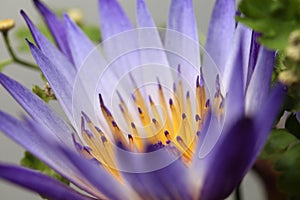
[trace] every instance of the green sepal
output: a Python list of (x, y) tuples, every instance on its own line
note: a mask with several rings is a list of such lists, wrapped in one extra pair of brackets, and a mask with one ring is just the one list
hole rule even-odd
[(91, 25), (84, 25), (84, 23), (81, 27), (83, 31), (88, 37), (92, 42), (97, 43), (101, 42), (101, 34), (99, 28), (99, 27)]
[(54, 178), (60, 181), (65, 184), (69, 185), (71, 183), (66, 179), (64, 178), (49, 167), (43, 162), (41, 161), (30, 153), (31, 152), (25, 151), (24, 156), (20, 162), (21, 165), (25, 167), (27, 167), (31, 169), (37, 170), (44, 174)]
[[(29, 41), (33, 42), (34, 40), (32, 36), (28, 27), (24, 26), (20, 27), (19, 27), (16, 29), (15, 36), (18, 42), (18, 46), (19, 50), (25, 52), (29, 52), (30, 50), (28, 45), (25, 39), (26, 37)], [(47, 38), (53, 43), (54, 43), (54, 40), (51, 34), (46, 25), (42, 24), (39, 24), (37, 27), (44, 35)]]
[(36, 85), (34, 85), (32, 89), (33, 93), (34, 93), (38, 96), (44, 101), (47, 103), (52, 99), (54, 98), (49, 97), (43, 89)]

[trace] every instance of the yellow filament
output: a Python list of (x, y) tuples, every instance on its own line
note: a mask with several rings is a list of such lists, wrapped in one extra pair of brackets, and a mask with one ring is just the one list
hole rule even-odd
[[(168, 108), (166, 104), (163, 91), (161, 85), (159, 83), (159, 96), (160, 106), (161, 104), (164, 111), (166, 120), (165, 123), (165, 125), (163, 129), (168, 130), (171, 132), (172, 132), (172, 126), (170, 120), (171, 122), (167, 109), (168, 111)], [(170, 133), (171, 138), (175, 136)]]
[(112, 134), (115, 141), (117, 142), (121, 142), (124, 146), (124, 147), (128, 147), (128, 145), (126, 144), (128, 144), (126, 139), (125, 138), (123, 134), (116, 123), (114, 122), (116, 121), (112, 121), (111, 125), (112, 127), (112, 133), (114, 134)]
[(204, 86), (200, 86), (198, 82), (196, 88), (196, 106), (197, 112), (201, 119), (203, 118), (205, 105), (206, 101), (206, 95), (205, 88)]
[(195, 124), (193, 118), (194, 120), (193, 114), (191, 100), (189, 93), (187, 93), (186, 98), (186, 108), (185, 112), (188, 120), (191, 124), (191, 125), (193, 128)]
[(164, 131), (160, 124), (159, 123), (155, 118), (154, 120), (152, 120), (155, 126), (155, 130), (157, 134), (155, 136), (157, 141), (161, 141), (164, 145), (166, 143), (165, 141), (165, 137), (166, 137), (164, 133)]
[(129, 111), (128, 110), (128, 109), (125, 103), (123, 102), (122, 101), (120, 105), (119, 105), (121, 109), (123, 116), (129, 128), (131, 125), (131, 121), (132, 123), (133, 119)]
[(137, 107), (142, 109), (143, 113), (143, 120), (146, 125), (151, 123), (150, 116), (148, 112), (148, 110), (144, 100), (139, 89), (137, 88), (134, 93), (135, 99), (135, 103)]
[(177, 136), (177, 141), (181, 148), (180, 148), (183, 153), (183, 155), (187, 162), (189, 162), (191, 159), (193, 155), (193, 153), (191, 149), (187, 146), (182, 138), (178, 137)]
[(130, 128), (132, 134), (133, 140), (139, 152), (143, 152), (144, 150), (144, 145), (140, 135), (138, 132), (138, 130), (137, 130), (135, 125), (132, 121), (131, 123)]
[(91, 153), (99, 162), (103, 164), (103, 165), (107, 170), (109, 172), (120, 181), (121, 181), (121, 177), (119, 173), (116, 169), (115, 165), (112, 159), (113, 154), (114, 155), (112, 151), (109, 153), (107, 150), (108, 147), (100, 144), (103, 143), (93, 137), (95, 136), (88, 136), (88, 134), (84, 129), (82, 132), (84, 139), (92, 150)]
[(182, 80), (179, 80), (178, 86), (178, 90), (176, 91), (178, 91), (178, 95), (176, 96), (178, 96), (179, 104), (179, 112), (182, 113), (184, 109), (184, 100), (183, 87)]
[(171, 98), (170, 100), (170, 108), (172, 115), (173, 127), (174, 133), (176, 136), (179, 132), (178, 133), (179, 129), (179, 128), (181, 124), (181, 120), (179, 116), (178, 111), (175, 106), (175, 105), (172, 100)]
[(135, 144), (133, 140), (133, 138), (130, 134), (128, 137), (129, 141), (129, 150), (132, 152), (136, 152), (136, 148)]

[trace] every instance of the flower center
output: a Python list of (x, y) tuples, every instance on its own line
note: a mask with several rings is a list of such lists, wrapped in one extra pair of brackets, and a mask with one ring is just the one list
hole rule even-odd
[[(171, 97), (167, 97), (166, 92), (157, 77), (156, 96), (155, 100), (150, 94), (144, 98), (140, 89), (137, 86), (131, 96), (137, 115), (132, 111), (124, 100), (119, 92), (117, 92), (119, 100), (119, 107), (126, 125), (129, 131), (125, 131), (120, 128), (112, 113), (107, 107), (101, 94), (99, 94), (99, 102), (102, 114), (109, 128), (109, 132), (105, 132), (95, 125), (86, 114), (82, 111), (81, 122), (81, 133), (88, 147), (80, 149), (86, 156), (97, 161), (117, 178), (121, 180), (120, 175), (116, 167), (116, 158), (114, 149), (116, 146), (130, 152), (137, 153), (143, 153), (152, 152), (164, 148), (170, 153), (181, 158), (182, 161), (188, 166), (190, 163), (204, 123), (210, 104), (206, 97), (206, 91), (203, 77), (201, 71), (201, 75), (197, 77), (194, 91), (185, 90), (183, 82), (180, 78), (174, 83)], [(218, 87), (218, 76), (217, 78), (217, 91), (212, 106), (221, 116), (222, 110), (223, 98)], [(163, 110), (163, 114), (158, 108), (158, 105)], [(137, 117), (140, 123), (136, 122)], [(194, 94), (192, 98), (191, 91)]]

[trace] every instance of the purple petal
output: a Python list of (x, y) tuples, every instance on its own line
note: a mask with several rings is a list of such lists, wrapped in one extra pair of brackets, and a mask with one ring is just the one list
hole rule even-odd
[(202, 164), (205, 165), (206, 171), (206, 176), (204, 180), (201, 198), (209, 200), (212, 199), (222, 199), (228, 196), (232, 191), (240, 182), (246, 173), (251, 167), (255, 161), (268, 136), (281, 104), (284, 96), (285, 90), (284, 86), (278, 84), (264, 103), (257, 114), (253, 119), (241, 118), (228, 129), (227, 133), (224, 132), (221, 136), (216, 145), (207, 157), (202, 160)]
[(257, 155), (264, 144), (266, 140), (276, 118), (278, 113), (286, 94), (287, 88), (283, 85), (279, 83), (277, 83), (271, 92), (268, 98), (265, 99), (261, 106), (261, 109), (257, 109), (257, 111), (255, 115), (255, 124), (259, 129), (259, 130), (255, 132), (256, 138), (256, 147), (255, 145), (256, 155)]
[(116, 0), (99, 0), (99, 4), (100, 22), (100, 29), (102, 34), (102, 39), (105, 40), (111, 37), (112, 36), (128, 30), (133, 29), (133, 27), (131, 23), (119, 4)]
[(251, 45), (250, 50), (249, 60), (247, 76), (246, 89), (248, 86), (253, 73), (257, 60), (260, 48), (260, 44), (258, 42), (259, 33), (252, 31)]
[(35, 45), (28, 41), (29, 46), (32, 54), (37, 63), (40, 67), (45, 76), (49, 82), (54, 92), (56, 97), (59, 101), (63, 108), (71, 123), (73, 122), (73, 117), (71, 112), (72, 106), (72, 90), (73, 86), (71, 82), (68, 80), (66, 78), (61, 72), (59, 68), (59, 67), (63, 67), (64, 63), (62, 63), (58, 66), (54, 65), (52, 61), (41, 52)]
[(212, 150), (202, 161), (206, 168), (206, 170), (203, 185), (201, 192), (201, 199), (209, 200), (222, 199), (226, 198), (240, 182), (248, 169), (249, 165), (253, 156), (255, 145), (255, 141), (253, 135), (255, 130), (254, 125), (252, 120), (248, 119), (240, 119), (237, 123), (233, 124), (228, 133), (222, 134), (215, 146)]
[(299, 123), (300, 123), (300, 112), (297, 112), (296, 115), (296, 117)]
[(38, 123), (40, 123), (47, 127), (53, 134), (61, 143), (66, 145), (69, 147), (73, 146), (72, 141), (68, 140), (71, 136), (72, 130), (65, 122), (38, 97), (26, 88), (17, 82), (11, 79), (4, 74), (0, 73), (0, 82), (6, 89), (16, 100), (34, 120)]
[(255, 113), (256, 110), (259, 109), (267, 98), (269, 94), (270, 89), (270, 85), (273, 69), (275, 57), (275, 53), (274, 51), (270, 51), (262, 47), (261, 48), (259, 52), (258, 59), (258, 60), (249, 84), (246, 95), (246, 110), (247, 114), (251, 115), (251, 114)]
[(34, 0), (33, 2), (41, 14), (45, 21), (55, 40), (57, 44), (61, 50), (69, 59), (72, 63), (72, 58), (69, 46), (68, 45), (66, 34), (65, 27), (64, 23), (47, 7), (42, 3), (38, 0)]
[[(121, 77), (135, 67), (140, 65), (139, 54), (138, 41), (138, 37), (132, 25), (127, 16), (119, 4), (116, 0), (99, 0), (100, 25), (100, 29), (102, 34), (103, 43), (102, 43), (106, 59), (108, 63), (111, 63), (110, 67), (114, 68), (113, 72), (117, 77)], [(104, 73), (103, 76), (107, 76)]]
[(195, 41), (198, 42), (198, 33), (196, 21), (195, 19), (193, 7), (192, 0), (182, 0), (180, 1), (176, 0), (172, 0), (171, 2), (168, 21), (168, 25), (167, 28), (170, 29), (177, 31), (191, 38)]
[(93, 162), (93, 160), (88, 160), (85, 158), (76, 154), (75, 154), (71, 151), (67, 149), (62, 149), (63, 152), (69, 160), (78, 170), (82, 172), (81, 175), (85, 178), (108, 198), (111, 199), (126, 199), (126, 195), (131, 196), (134, 200), (134, 196), (130, 195), (135, 195), (132, 190), (128, 190), (125, 185), (121, 185), (113, 176), (105, 171), (99, 163)]
[(8, 181), (19, 185), (30, 190), (40, 194), (48, 199), (65, 200), (83, 200), (94, 199), (81, 194), (69, 187), (62, 183), (43, 174), (34, 170), (31, 170), (26, 168), (15, 166), (0, 163), (0, 177)]
[[(58, 147), (62, 145), (53, 136), (53, 134), (46, 129), (35, 121), (31, 121), (27, 120), (25, 123), (18, 120), (12, 117), (7, 114), (0, 111), (0, 130), (17, 143), (19, 144), (45, 163), (54, 170), (60, 174), (78, 187), (95, 196), (99, 197), (103, 196), (81, 176), (81, 172), (77, 170), (65, 155), (62, 150)], [(72, 141), (71, 136), (68, 140)]]
[[(162, 65), (169, 66), (166, 54), (162, 49), (163, 49), (163, 45), (157, 28), (151, 16), (144, 0), (138, 0), (137, 3), (137, 24), (139, 29), (138, 31), (140, 48), (144, 50), (140, 51), (141, 57), (141, 58), (143, 58), (142, 64), (150, 63), (158, 63)], [(147, 50), (146, 52), (145, 50), (146, 48)]]
[(79, 27), (70, 19), (68, 15), (64, 15), (64, 21), (67, 28), (66, 27), (67, 39), (69, 44), (72, 57), (76, 67), (79, 69), (81, 65), (82, 65), (86, 58), (91, 52), (95, 47), (93, 44), (87, 37)]
[(144, 0), (137, 0), (137, 24), (139, 28), (144, 27), (156, 27), (156, 26), (151, 16)]
[(223, 73), (225, 66), (227, 60), (232, 48), (232, 43), (236, 24), (234, 18), (236, 10), (235, 7), (235, 0), (217, 0), (215, 4), (211, 18), (210, 24), (207, 36), (206, 49), (208, 53), (212, 58), (221, 72)]
[(223, 78), (223, 83), (225, 86), (226, 95), (225, 100), (225, 125), (234, 121), (238, 118), (243, 115), (244, 111), (244, 100), (245, 96), (244, 91), (244, 77), (245, 64), (245, 60), (247, 60), (247, 54), (245, 55), (244, 35), (238, 35), (237, 40), (235, 44), (234, 50), (226, 67), (227, 72)]
[(241, 24), (238, 24), (237, 27), (232, 44), (232, 50), (229, 55), (225, 66), (224, 72), (223, 74), (221, 70), (221, 76), (226, 92), (228, 91), (228, 87), (230, 83), (232, 77), (235, 77), (235, 70), (238, 64), (241, 69), (242, 70), (241, 75), (243, 79), (243, 90), (245, 90), (246, 86), (247, 76), (249, 64), (249, 60), (252, 37), (252, 30)]
[(118, 149), (117, 154), (118, 161), (118, 165), (123, 176), (128, 183), (142, 196), (148, 197), (151, 199), (164, 199), (166, 196), (170, 199), (191, 199), (191, 188), (188, 182), (188, 178), (187, 169), (179, 158), (172, 157), (171, 155), (167, 153), (165, 148), (144, 154), (133, 154), (129, 152)]
[[(200, 49), (198, 37), (198, 33), (197, 26), (194, 14), (192, 0), (182, 0), (180, 1), (176, 0), (172, 0), (171, 2), (165, 39), (164, 43), (168, 58), (170, 66), (174, 68), (177, 72), (177, 66), (181, 65), (183, 71), (189, 74), (195, 75), (199, 74), (200, 58)], [(189, 77), (188, 80), (195, 80), (196, 77)], [(193, 69), (197, 69), (199, 71), (197, 73), (193, 72)]]
[(23, 10), (21, 13), (29, 28), (37, 45), (42, 52), (51, 60), (53, 64), (59, 68), (60, 73), (62, 73), (70, 83), (73, 83), (76, 75), (76, 71), (75, 67), (53, 44), (41, 33), (31, 21)]

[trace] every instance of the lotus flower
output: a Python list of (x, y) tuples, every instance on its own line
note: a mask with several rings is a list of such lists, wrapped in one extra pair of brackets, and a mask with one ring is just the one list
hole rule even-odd
[(256, 40), (259, 35), (234, 21), (236, 12), (234, 0), (216, 0), (211, 19), (205, 49), (198, 43), (198, 34), (191, 0), (171, 0), (167, 29), (161, 31), (157, 29), (143, 0), (137, 0), (137, 28), (133, 26), (116, 0), (99, 0), (100, 26), (103, 42), (100, 46), (95, 47), (72, 20), (65, 14), (61, 20), (40, 1), (35, 0), (34, 3), (42, 15), (54, 38), (58, 47), (49, 42), (32, 23), (23, 10), (21, 12), (34, 38), (36, 45), (27, 40), (33, 56), (43, 72), (70, 122), (65, 121), (52, 110), (38, 97), (14, 80), (1, 73), (0, 82), (20, 104), (31, 117), (20, 120), (0, 111), (0, 130), (70, 181), (77, 189), (72, 188), (34, 170), (2, 163), (0, 167), (0, 177), (29, 189), (51, 199), (193, 199), (214, 200), (226, 198), (242, 180), (246, 173), (250, 169), (267, 138), (284, 95), (284, 87), (278, 83), (271, 90), (270, 83), (275, 53), (259, 45)]

